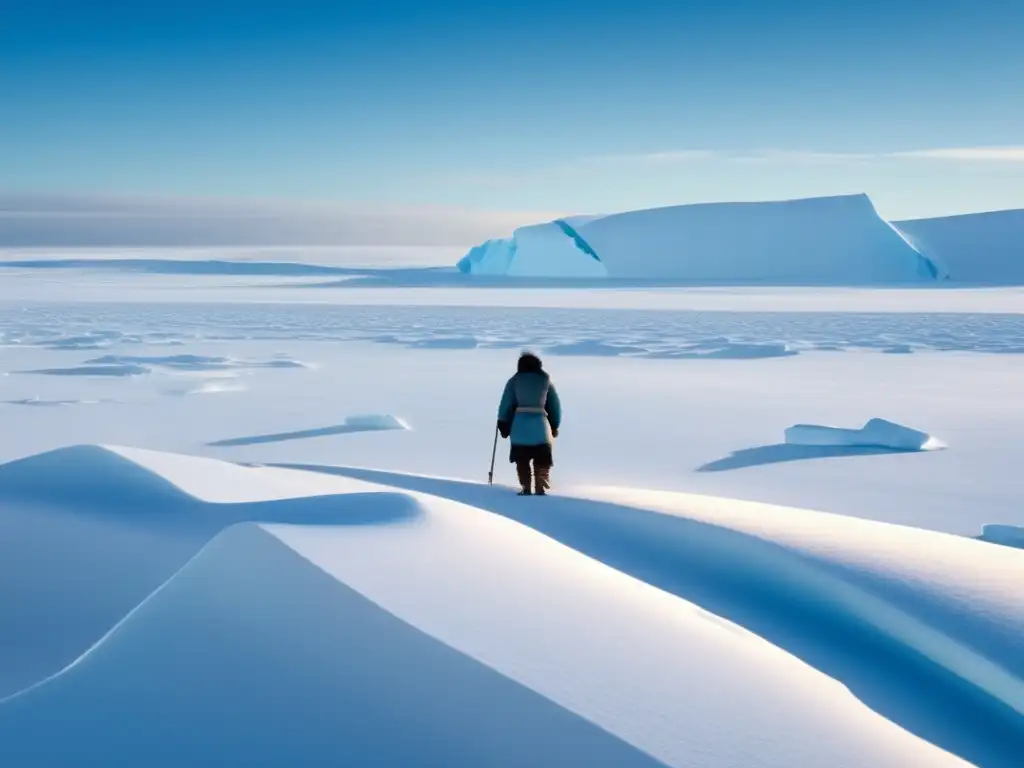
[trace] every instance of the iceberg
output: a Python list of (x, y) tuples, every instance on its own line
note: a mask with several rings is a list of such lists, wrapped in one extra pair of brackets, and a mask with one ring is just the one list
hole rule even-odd
[(948, 271), (951, 280), (968, 283), (1015, 285), (1024, 284), (1024, 209), (1018, 209), (895, 222), (894, 226), (922, 253)]
[(879, 216), (867, 195), (855, 195), (769, 202), (696, 204), (634, 211), (603, 216), (577, 216), (520, 228), (508, 239), (488, 241), (472, 249), (457, 265), (461, 273), (490, 276), (646, 279), (720, 283), (753, 282), (784, 284), (882, 284), (932, 282), (945, 276), (935, 262), (915, 248), (904, 234)]
[(459, 271), (469, 274), (520, 277), (546, 277), (603, 278), (608, 276), (607, 270), (597, 255), (568, 220), (559, 219), (552, 222), (522, 227), (516, 230), (511, 239), (491, 240), (472, 249), (458, 264)]
[(937, 450), (947, 447), (941, 441), (929, 434), (881, 418), (872, 418), (861, 429), (849, 429), (818, 425), (800, 424), (785, 429), (785, 442), (789, 444), (819, 446), (868, 447), (887, 448), (900, 451), (924, 451)]

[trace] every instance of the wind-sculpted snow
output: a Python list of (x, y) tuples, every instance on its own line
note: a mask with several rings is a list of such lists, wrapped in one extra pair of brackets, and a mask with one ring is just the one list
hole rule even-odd
[[(363, 484), (294, 482), (294, 473), (262, 472), (208, 460), (171, 457), (145, 452), (81, 446), (51, 452), (0, 466), (0, 652), (0, 698), (64, 667), (169, 577), (217, 533), (232, 524), (245, 521), (286, 522), (302, 524), (354, 524), (409, 519), (418, 514), (416, 504), (405, 495), (386, 493), (376, 498), (368, 518)], [(212, 472), (219, 481), (203, 482)]]
[[(0, 467), (14, 497), (57, 506), (64, 520), (86, 516), (72, 501), (152, 497), (144, 512), (184, 525), (181, 503), (220, 502), (196, 511), (236, 524), (208, 538), (193, 557), (136, 606), (130, 607), (64, 669), (0, 701), (0, 764), (29, 768), (71, 765), (367, 765), (564, 766), (744, 765), (753, 768), (830, 765), (841, 768), (963, 765), (962, 761), (907, 733), (862, 705), (845, 688), (756, 636), (687, 602), (629, 577), (519, 524), (462, 504), (324, 475), (271, 468), (246, 468), (191, 457), (124, 449), (75, 449)], [(33, 567), (55, 571), (66, 565), (39, 539)], [(69, 488), (53, 488), (53, 469), (68, 473)], [(318, 521), (301, 512), (304, 501), (326, 516)], [(79, 539), (80, 546), (106, 534), (95, 529)], [(108, 517), (132, 516), (132, 509), (105, 510)], [(27, 579), (4, 580), (24, 591)], [(326, 488), (352, 491), (323, 498)], [(110, 588), (90, 581), (87, 590)], [(20, 592), (18, 603), (37, 596)]]
[[(0, 705), (0, 758), (5, 764), (23, 766), (131, 765), (164, 766), (270, 766), (323, 764), (493, 766), (537, 765), (654, 766), (660, 763), (576, 715), (403, 623), (315, 566), (257, 526), (239, 526), (217, 537), (185, 568), (113, 629), (91, 652), (53, 681)], [(56, 728), (62, 739), (47, 736)]]
[(607, 488), (585, 490), (586, 498), (610, 501), (727, 528), (776, 545), (813, 565), (807, 574), (817, 573), (833, 604), (876, 626), (879, 630), (1001, 702), (1024, 719), (1024, 596), (1014, 585), (1024, 578), (1024, 556), (1012, 551), (995, 551), (983, 544), (964, 537), (817, 512), (682, 494)]
[(849, 687), (865, 703), (905, 727), (984, 766), (1016, 766), (1024, 742), (1024, 599), (1016, 585), (1024, 578), (1024, 553), (956, 536), (818, 512), (725, 499), (620, 488), (585, 488), (526, 505), (510, 493), (469, 483), (365, 470), (320, 468), (327, 472), (441, 496), (486, 508), (530, 526), (621, 571), (698, 604), (778, 644)]
[(997, 285), (1024, 285), (1024, 210), (1007, 210), (927, 219), (900, 221), (894, 224), (918, 249), (947, 271), (950, 279), (959, 283)]
[[(663, 310), (541, 309), (506, 307), (360, 306), (264, 306), (147, 308), (121, 305), (92, 307), (79, 305), (47, 309), (31, 307), (14, 310), (0, 308), (0, 345), (61, 350), (66, 339), (77, 340), (65, 349), (72, 353), (81, 339), (100, 339), (110, 353), (58, 372), (67, 375), (81, 374), (81, 368), (107, 375), (153, 369), (172, 371), (235, 370), (301, 367), (305, 364), (284, 353), (278, 357), (241, 359), (222, 355), (195, 355), (179, 348), (193, 344), (260, 341), (293, 342), (373, 342), (422, 349), (503, 349), (528, 347), (560, 353), (599, 356), (615, 355), (664, 359), (718, 359), (783, 357), (812, 352), (870, 351), (894, 354), (943, 351), (1024, 354), (1024, 314), (805, 312), (707, 312)], [(125, 347), (164, 347), (172, 342), (180, 351), (173, 354), (129, 354)]]
[(457, 265), (462, 273), (519, 277), (608, 277), (624, 279), (672, 279), (699, 283), (759, 282), (783, 285), (838, 284), (930, 283), (944, 276), (932, 260), (915, 249), (901, 233), (880, 218), (866, 195), (770, 202), (701, 204), (643, 210), (581, 219), (572, 224), (564, 220), (517, 229), (509, 240), (493, 241), (470, 251)]

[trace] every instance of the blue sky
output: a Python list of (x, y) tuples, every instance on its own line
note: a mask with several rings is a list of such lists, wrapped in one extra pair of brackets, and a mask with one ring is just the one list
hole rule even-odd
[(59, 2), (35, 0), (0, 7), (0, 191), (21, 192), (356, 201), (395, 206), (433, 204), (515, 211), (595, 212), (699, 201), (764, 199), (868, 191), (883, 214), (895, 218), (1024, 206), (1024, 2), (754, 2), (676, 3), (616, 2), (331, 2)]

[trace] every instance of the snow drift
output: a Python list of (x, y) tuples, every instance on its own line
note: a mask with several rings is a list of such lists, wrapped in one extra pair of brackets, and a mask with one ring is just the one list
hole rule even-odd
[(1019, 641), (1024, 631), (1024, 600), (1015, 585), (1024, 577), (1024, 553), (959, 536), (802, 509), (687, 494), (624, 488), (583, 488), (548, 498), (541, 504), (525, 505), (509, 494), (468, 482), (356, 469), (321, 469), (351, 477), (437, 495), (486, 508), (529, 526), (620, 571), (701, 606), (764, 637), (846, 685), (873, 708), (907, 728), (982, 765), (1015, 766), (1024, 743), (1024, 659)]
[[(988, 545), (965, 537), (808, 510), (686, 494), (615, 488), (587, 488), (586, 498), (616, 502), (745, 534), (749, 537), (747, 557), (735, 557), (734, 566), (753, 569), (767, 577), (769, 569), (776, 572), (775, 580), (791, 589), (812, 591), (822, 596), (831, 608), (861, 617), (907, 649), (911, 649), (983, 691), (1020, 715), (1024, 715), (1024, 659), (1019, 638), (1024, 635), (1024, 598), (1013, 585), (1024, 577), (1024, 555), (1009, 549), (992, 550)], [(728, 539), (706, 530), (686, 543), (674, 536), (675, 543), (689, 550), (696, 545), (719, 550)]]
[(820, 425), (798, 424), (785, 429), (785, 440), (787, 444), (819, 446), (878, 447), (901, 451), (923, 451), (938, 450), (946, 447), (944, 443), (931, 435), (884, 419), (872, 418), (861, 429), (849, 429)]
[(600, 217), (583, 217), (516, 229), (511, 239), (490, 241), (471, 250), (457, 265), (467, 274), (531, 277), (601, 277), (708, 282), (761, 282), (791, 284), (858, 284), (931, 282), (942, 276), (932, 261), (913, 247), (898, 231), (880, 218), (866, 194), (772, 202), (699, 204), (636, 211)]
[(1024, 209), (1020, 209), (895, 222), (894, 226), (921, 252), (944, 269), (951, 280), (967, 283), (1015, 285), (1024, 284)]
[(238, 526), (219, 536), (181, 572), (131, 614), (92, 651), (59, 678), (0, 706), (0, 760), (7, 765), (285, 766), (323, 764), (495, 766), (591, 764), (653, 767), (659, 763), (576, 715), (410, 627), (334, 579), (257, 526)]
[[(516, 523), (456, 502), (335, 477), (125, 449), (89, 449), (1, 467), (20, 505), (35, 498), (74, 518), (82, 492), (116, 498), (109, 485), (134, 472), (127, 487), (141, 504), (150, 489), (169, 519), (176, 520), (175, 503), (191, 499), (199, 515), (233, 523), (62, 671), (0, 702), (0, 764), (26, 767), (73, 765), (307, 765), (346, 762), (369, 765), (638, 765), (717, 765), (952, 766), (964, 763), (872, 712), (840, 685), (755, 635)], [(57, 552), (35, 551), (34, 568), (57, 572), (63, 563)], [(14, 604), (26, 602), (29, 579), (4, 580)], [(77, 494), (53, 489), (61, 471), (71, 476)], [(303, 514), (302, 504), (314, 504), (319, 515)], [(105, 534), (94, 530), (82, 549)]]
[[(362, 492), (384, 489), (334, 477), (296, 483), (295, 474), (280, 470), (256, 470), (204, 460), (142, 451), (79, 445), (0, 465), (0, 699), (66, 666), (144, 599), (228, 525), (245, 521), (335, 524), (366, 522)], [(405, 494), (386, 493), (375, 500), (373, 522), (407, 519), (417, 516), (419, 507)]]

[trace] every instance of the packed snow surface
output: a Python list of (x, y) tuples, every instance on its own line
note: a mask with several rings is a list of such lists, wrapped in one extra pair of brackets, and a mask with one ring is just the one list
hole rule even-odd
[(913, 247), (904, 236), (879, 217), (867, 195), (771, 202), (702, 204), (643, 210), (571, 221), (561, 220), (516, 230), (510, 240), (490, 241), (471, 250), (458, 265), (462, 273), (519, 277), (607, 277), (627, 279), (667, 279), (694, 282), (763, 282), (781, 284), (868, 284), (932, 282), (943, 276), (931, 260)]
[(946, 447), (943, 442), (929, 434), (881, 418), (872, 418), (861, 429), (850, 429), (819, 425), (799, 424), (786, 428), (785, 439), (787, 444), (815, 446), (857, 446), (887, 448), (895, 450), (918, 451), (938, 450)]

